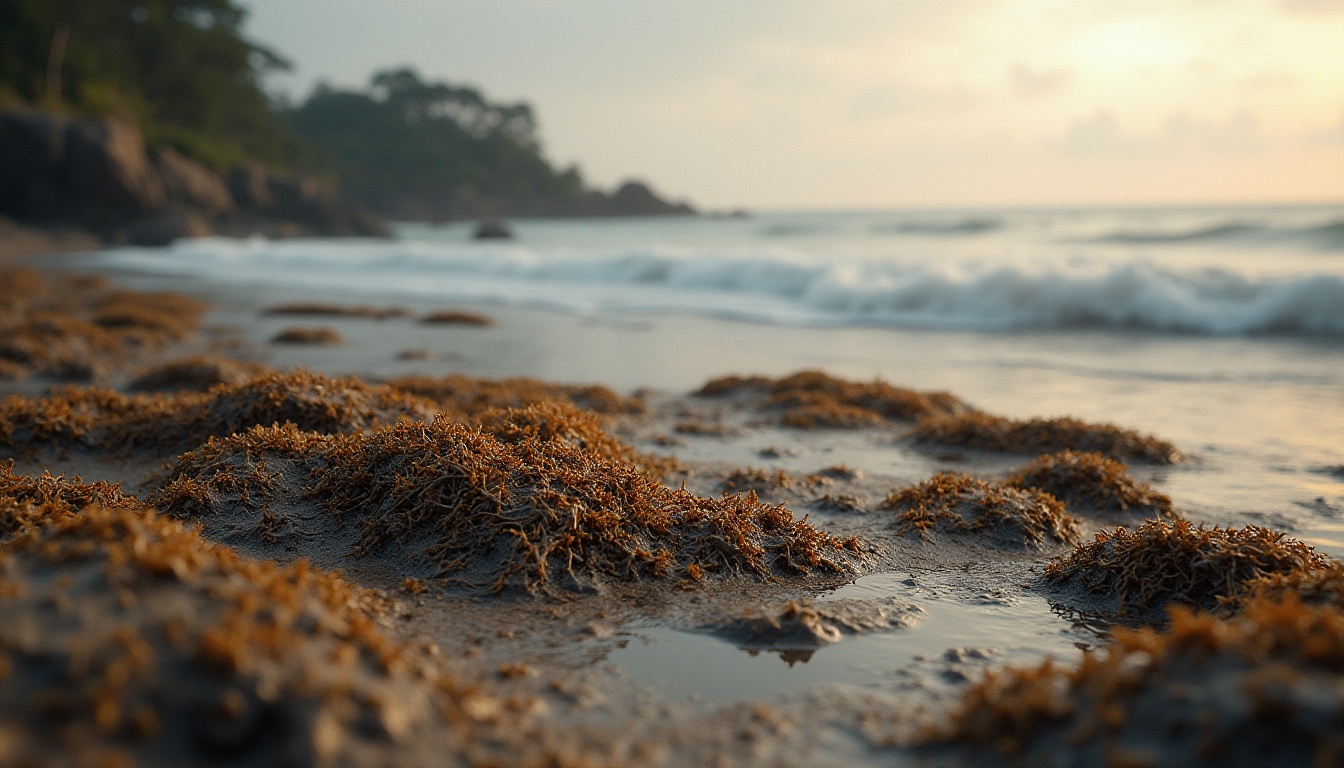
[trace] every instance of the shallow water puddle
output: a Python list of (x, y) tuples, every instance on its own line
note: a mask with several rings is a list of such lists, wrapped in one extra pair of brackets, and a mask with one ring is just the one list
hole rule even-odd
[(845, 639), (812, 651), (747, 651), (715, 636), (656, 627), (629, 629), (636, 636), (607, 659), (635, 680), (657, 689), (670, 698), (689, 698), (718, 703), (778, 697), (825, 685), (840, 685), (871, 691), (933, 695), (946, 693), (969, 679), (977, 679), (984, 668), (1005, 663), (1036, 664), (1047, 656), (1070, 663), (1080, 654), (1080, 646), (1095, 642), (1097, 637), (1053, 614), (1046, 600), (1030, 595), (1009, 604), (969, 604), (953, 598), (933, 595), (901, 573), (866, 576), (817, 600), (896, 597), (922, 607), (926, 616), (913, 627)]

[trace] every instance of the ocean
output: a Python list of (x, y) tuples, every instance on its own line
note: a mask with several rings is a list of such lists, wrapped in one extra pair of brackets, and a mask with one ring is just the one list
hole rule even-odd
[[(397, 240), (192, 240), (163, 249), (120, 248), (94, 256), (101, 267), (173, 284), (189, 281), (237, 293), (478, 307), (504, 319), (493, 335), (456, 336), (434, 363), (395, 363), (387, 342), (371, 338), (365, 353), (347, 350), (330, 362), (362, 372), (446, 372), (598, 382), (624, 389), (690, 390), (712, 376), (822, 368), (836, 375), (953, 392), (983, 408), (1015, 417), (1071, 415), (1136, 428), (1174, 441), (1191, 459), (1150, 478), (1192, 519), (1222, 525), (1263, 524), (1287, 531), (1338, 557), (1344, 552), (1344, 205), (1283, 207), (897, 211), (760, 213), (746, 217), (512, 221), (513, 241), (473, 241), (471, 223), (400, 225)], [(898, 458), (867, 457), (889, 473)]]

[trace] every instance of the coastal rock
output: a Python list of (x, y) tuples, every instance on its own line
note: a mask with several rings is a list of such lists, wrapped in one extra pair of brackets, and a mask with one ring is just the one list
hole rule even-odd
[(624, 183), (605, 199), (610, 215), (628, 216), (680, 214), (688, 215), (695, 213), (686, 203), (676, 204), (670, 203), (658, 197), (647, 184), (632, 180)]
[(28, 222), (72, 224), (105, 233), (127, 219), (150, 213), (165, 204), (165, 189), (147, 158), (138, 130), (120, 120), (74, 120), (43, 112), (24, 110), (0, 110), (0, 212)]
[(229, 170), (226, 177), (228, 190), (240, 207), (261, 210), (267, 208), (271, 203), (267, 180), (268, 175), (264, 168), (256, 165), (234, 166)]
[(66, 147), (63, 166), (66, 188), (76, 203), (82, 207), (87, 221), (96, 226), (114, 226), (126, 216), (153, 212), (162, 206), (166, 199), (163, 184), (149, 161), (138, 129), (128, 122), (108, 118), (107, 120), (72, 120), (65, 128)]
[(329, 183), (316, 177), (277, 175), (257, 165), (235, 166), (227, 173), (227, 187), (239, 209), (236, 215), (225, 217), (220, 224), (220, 230), (228, 234), (239, 235), (258, 233), (271, 237), (342, 236), (390, 237), (391, 233), (386, 224), (365, 210), (340, 202)]
[(168, 202), (197, 209), (208, 215), (217, 215), (230, 212), (235, 208), (234, 198), (223, 180), (204, 166), (170, 149), (160, 149), (153, 154), (153, 163), (161, 178)]
[(216, 232), (239, 236), (260, 234), (271, 237), (314, 236), (391, 236), (387, 226), (371, 213), (339, 201), (330, 183), (317, 177), (279, 175), (257, 165), (235, 167), (223, 178), (196, 162), (168, 148), (147, 152), (137, 127), (125, 120), (72, 118), (32, 109), (0, 109), (0, 215), (41, 227), (77, 227), (109, 241), (161, 246), (181, 237), (203, 236)]

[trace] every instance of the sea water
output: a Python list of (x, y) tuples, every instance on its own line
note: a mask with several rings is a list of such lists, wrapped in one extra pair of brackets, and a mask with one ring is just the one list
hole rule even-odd
[[(852, 378), (880, 377), (907, 387), (950, 390), (982, 408), (1016, 417), (1071, 415), (1136, 428), (1174, 441), (1192, 459), (1153, 478), (1191, 519), (1220, 524), (1258, 523), (1281, 528), (1336, 556), (1344, 556), (1344, 245), (1344, 205), (1259, 208), (1190, 208), (762, 213), (742, 218), (511, 221), (512, 241), (474, 241), (472, 223), (399, 225), (397, 240), (190, 240), (162, 249), (119, 248), (96, 256), (100, 265), (138, 274), (187, 277), (217, 287), (297, 297), (478, 305), (509, 320), (486, 333), (458, 333), (438, 362), (394, 364), (385, 325), (347, 323), (353, 344), (331, 363), (369, 371), (519, 375), (681, 391), (728, 372), (778, 375), (809, 366)], [(409, 326), (402, 347), (436, 343), (443, 331)]]

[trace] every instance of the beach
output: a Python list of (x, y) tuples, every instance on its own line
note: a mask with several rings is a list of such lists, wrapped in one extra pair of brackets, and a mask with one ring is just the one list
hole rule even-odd
[[(163, 405), (156, 430), (117, 421), (102, 438), (9, 438), (17, 475), (76, 474), (149, 500), (248, 557), (290, 564), (301, 556), (396, 604), (382, 614), (382, 632), (407, 647), (435, 647), (431, 666), (455, 680), (444, 695), (475, 725), (446, 735), (422, 718), (401, 737), (373, 741), (353, 764), (415, 764), (439, 748), (470, 761), (620, 764), (964, 764), (993, 759), (993, 728), (984, 753), (973, 748), (969, 695), (992, 669), (1077, 664), (1118, 626), (1167, 625), (1161, 598), (1134, 614), (1046, 568), (1104, 531), (1182, 519), (1220, 529), (1265, 526), (1334, 559), (1343, 555), (1344, 330), (1337, 208), (1262, 210), (796, 215), (742, 222), (519, 223), (515, 244), (471, 244), (460, 225), (403, 228), (399, 242), (212, 240), (42, 259), (61, 274), (99, 273), (137, 291), (181, 293), (209, 304), (196, 332), (132, 366), (110, 366), (87, 383), (123, 389), (158, 361), (208, 353), (283, 372), (263, 390), (277, 402), (348, 404), (320, 439), (255, 433), (241, 442), (200, 430), (214, 415), (174, 421), (188, 407), (216, 415), (226, 391)], [(329, 523), (330, 506), (399, 472), (411, 446), (471, 445), (467, 427), (528, 447), (511, 479), (590, 459), (657, 475), (662, 486), (620, 475), (669, 510), (681, 488), (714, 516), (747, 514), (756, 527), (700, 577), (705, 534), (678, 517), (673, 573), (648, 552), (608, 560), (595, 549), (560, 572), (492, 570), (498, 562), (433, 533), (464, 570), (443, 569), (420, 557), (422, 528), (368, 548), (374, 524)], [(1096, 474), (1127, 502), (1040, 499), (1050, 473)], [(1259, 540), (1218, 544), (1222, 552), (1274, 552), (1246, 580), (1321, 566)], [(480, 405), (535, 407), (539, 390), (578, 409), (483, 417)], [(1204, 595), (1188, 585), (1180, 601), (1221, 613), (1240, 591)], [(556, 493), (586, 511), (606, 492), (558, 482)], [(294, 328), (327, 329), (325, 345), (272, 343)], [(1170, 758), (1188, 745), (1140, 735), (1131, 742)], [(548, 383), (502, 394), (480, 383), (519, 377)], [(227, 472), (242, 467), (272, 479), (239, 492)], [(543, 446), (549, 429), (598, 458)], [(39, 376), (6, 386), (36, 399), (49, 383)], [(1039, 457), (1070, 449), (1098, 456), (1038, 466)], [(335, 457), (362, 450), (344, 473), (365, 479), (344, 487)], [(477, 718), (463, 691), (472, 686), (493, 703)], [(968, 310), (968, 297), (989, 295), (1000, 311)], [(358, 519), (373, 507), (350, 503), (334, 519)], [(1280, 255), (1271, 268), (1248, 267), (1268, 251)], [(220, 446), (184, 460), (208, 435)], [(422, 322), (449, 309), (457, 322)], [(434, 410), (454, 415), (427, 431)]]

